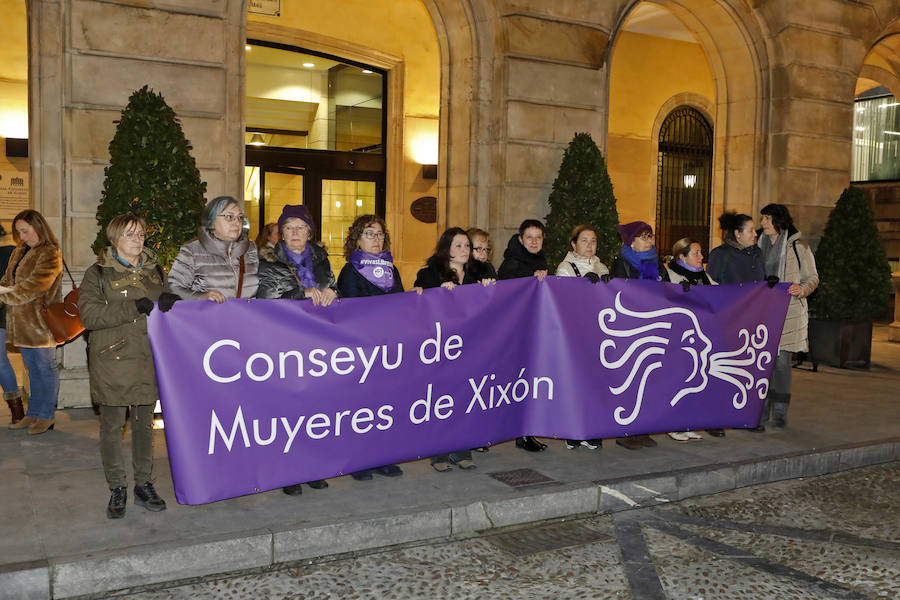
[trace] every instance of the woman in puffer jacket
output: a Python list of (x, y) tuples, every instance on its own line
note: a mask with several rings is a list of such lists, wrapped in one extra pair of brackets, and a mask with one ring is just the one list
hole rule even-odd
[(808, 351), (808, 310), (806, 298), (817, 288), (819, 280), (813, 253), (796, 228), (787, 207), (782, 204), (769, 204), (761, 210), (762, 235), (758, 238), (757, 244), (760, 249), (766, 276), (773, 277), (791, 284), (787, 291), (791, 297), (779, 345), (778, 354), (772, 374), (759, 426), (763, 427), (770, 418), (769, 410), (776, 429), (784, 428), (791, 395), (792, 365), (792, 353)]
[(201, 230), (198, 238), (182, 246), (169, 272), (169, 284), (171, 291), (183, 299), (208, 300), (221, 304), (228, 298), (251, 298), (256, 296), (258, 263), (257, 249), (244, 232), (244, 215), (239, 202), (231, 196), (220, 196), (207, 203), (201, 215)]

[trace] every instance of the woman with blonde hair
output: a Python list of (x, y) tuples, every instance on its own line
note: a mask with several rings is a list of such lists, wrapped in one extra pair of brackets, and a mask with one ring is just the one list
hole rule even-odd
[(0, 301), (7, 306), (7, 340), (19, 349), (28, 372), (30, 396), (25, 416), (19, 422), (9, 425), (9, 429), (28, 429), (28, 435), (42, 434), (54, 427), (59, 385), (59, 378), (56, 357), (56, 340), (40, 313), (43, 305), (61, 301), (61, 277), (63, 262), (59, 245), (48, 223), (38, 211), (29, 209), (18, 213), (13, 220), (13, 236), (17, 246), (11, 255), (7, 269), (0, 283)]

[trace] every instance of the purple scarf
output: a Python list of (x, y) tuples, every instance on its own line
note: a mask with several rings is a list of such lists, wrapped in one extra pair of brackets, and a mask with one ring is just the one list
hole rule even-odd
[(703, 272), (703, 266), (695, 267), (688, 264), (679, 258), (676, 262), (680, 266), (685, 269), (691, 272), (698, 273)]
[(622, 257), (629, 263), (638, 270), (640, 280), (660, 281), (657, 251), (655, 247), (645, 251), (638, 252), (629, 246), (623, 246), (621, 250)]
[(359, 250), (355, 250), (350, 256), (350, 263), (364, 278), (384, 292), (389, 292), (394, 286), (393, 264), (391, 252), (386, 250), (378, 254), (372, 254)]
[(318, 288), (318, 283), (316, 282), (312, 267), (312, 254), (310, 244), (307, 243), (302, 253), (296, 253), (287, 248), (286, 244), (283, 245), (286, 255), (289, 259), (297, 268), (297, 277), (303, 289)]

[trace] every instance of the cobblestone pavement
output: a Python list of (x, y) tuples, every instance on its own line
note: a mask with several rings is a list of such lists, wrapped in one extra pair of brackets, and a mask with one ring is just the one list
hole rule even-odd
[(262, 572), (242, 573), (101, 597), (135, 600), (292, 599), (334, 598), (385, 599), (533, 599), (540, 598), (691, 599), (833, 599), (900, 598), (900, 463), (896, 462), (818, 478), (781, 482), (697, 498), (650, 509), (638, 509), (596, 517), (537, 525), (462, 540), (444, 541), (307, 564), (294, 564)]

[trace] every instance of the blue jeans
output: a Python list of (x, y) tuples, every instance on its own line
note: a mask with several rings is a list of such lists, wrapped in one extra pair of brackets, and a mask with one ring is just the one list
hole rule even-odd
[(28, 405), (26, 416), (42, 419), (53, 419), (57, 405), (59, 386), (58, 366), (56, 359), (56, 348), (31, 348), (19, 347), (24, 363), (28, 371), (30, 390)]
[(4, 392), (11, 392), (17, 390), (18, 386), (15, 372), (9, 360), (6, 348), (6, 336), (7, 330), (4, 328), (0, 328), (0, 385)]

